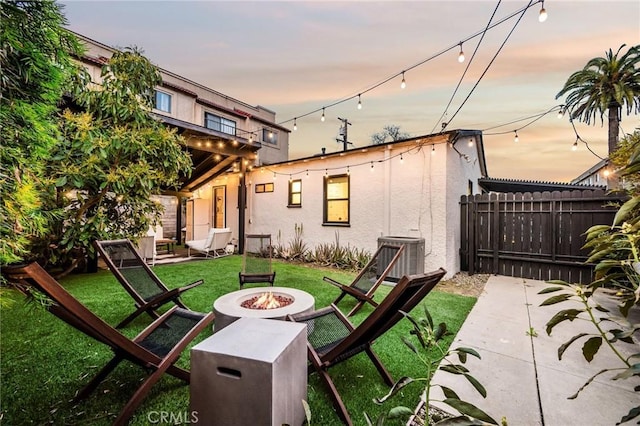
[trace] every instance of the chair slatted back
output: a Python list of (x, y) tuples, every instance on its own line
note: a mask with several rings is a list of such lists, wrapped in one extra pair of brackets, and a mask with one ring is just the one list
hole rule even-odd
[(146, 302), (163, 293), (170, 291), (155, 274), (147, 264), (140, 256), (132, 243), (126, 239), (119, 240), (97, 241), (94, 244), (113, 273), (123, 286), (137, 302)]
[(161, 359), (136, 344), (101, 319), (82, 304), (69, 293), (36, 262), (25, 266), (3, 268), (3, 274), (11, 281), (17, 283), (24, 289), (29, 292), (29, 288), (33, 288), (48, 298), (52, 303), (46, 307), (50, 312), (73, 327), (93, 338), (115, 349), (121, 349), (139, 359), (145, 359), (159, 363)]
[(358, 289), (364, 294), (368, 294), (371, 289), (380, 284), (388, 274), (398, 260), (404, 250), (404, 246), (398, 246), (387, 244), (382, 244), (376, 251), (370, 260), (355, 278), (350, 287)]
[(372, 342), (391, 328), (401, 320), (404, 316), (401, 312), (409, 313), (431, 291), (447, 272), (441, 268), (435, 271), (425, 274), (405, 276), (398, 282), (392, 290), (367, 318), (361, 323), (342, 341), (329, 351), (323, 358), (328, 361), (343, 358), (347, 355)]
[(271, 242), (271, 234), (247, 234), (245, 237), (245, 242), (242, 269), (243, 273), (248, 275), (257, 274), (262, 275), (267, 274), (271, 274), (272, 270), (272, 252), (273, 248)]

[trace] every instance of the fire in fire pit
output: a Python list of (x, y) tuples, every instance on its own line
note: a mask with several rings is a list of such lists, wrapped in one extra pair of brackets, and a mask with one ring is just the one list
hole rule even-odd
[(243, 308), (261, 310), (274, 309), (287, 306), (294, 302), (292, 298), (276, 294), (269, 291), (248, 299), (242, 302), (241, 305)]

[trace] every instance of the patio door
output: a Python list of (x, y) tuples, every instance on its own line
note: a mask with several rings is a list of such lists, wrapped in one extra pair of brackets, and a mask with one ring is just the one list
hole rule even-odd
[(209, 200), (205, 199), (193, 199), (187, 201), (186, 228), (186, 241), (204, 239), (208, 236), (210, 226), (209, 217)]
[(213, 187), (212, 208), (212, 223), (215, 228), (225, 228), (226, 222), (226, 187), (224, 186)]

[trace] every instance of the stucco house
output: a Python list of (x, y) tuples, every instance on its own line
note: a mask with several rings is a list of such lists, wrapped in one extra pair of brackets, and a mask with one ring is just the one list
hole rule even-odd
[(256, 168), (246, 175), (247, 195), (246, 233), (269, 233), (283, 245), (294, 239), (296, 226), (302, 226), (303, 232), (302, 238), (310, 247), (339, 240), (340, 244), (375, 251), (379, 238), (398, 237), (424, 239), (424, 271), (444, 267), (451, 275), (459, 270), (460, 226), (460, 196), (481, 192), (477, 185), (478, 178), (487, 176), (481, 131), (454, 130), (447, 132), (334, 153), (298, 159)]
[[(174, 237), (178, 243), (205, 238), (210, 228), (231, 228), (235, 242), (242, 251), (244, 235), (248, 233), (268, 233), (281, 244), (286, 244), (295, 236), (295, 226), (302, 226), (304, 240), (309, 247), (335, 242), (374, 252), (381, 237), (413, 238), (424, 240), (424, 271), (444, 266), (451, 275), (459, 270), (460, 196), (481, 192), (477, 179), (487, 176), (481, 131), (455, 130), (393, 142), (292, 160), (288, 160), (288, 129), (277, 124), (275, 112), (263, 107), (250, 105), (160, 68), (163, 82), (156, 90), (155, 116), (169, 126), (175, 127), (183, 136), (194, 163), (192, 177), (183, 179), (179, 191), (166, 191), (161, 199), (167, 208), (162, 223), (165, 238)], [(94, 81), (99, 82), (100, 68), (116, 50), (78, 34), (88, 50), (80, 60), (93, 76)]]

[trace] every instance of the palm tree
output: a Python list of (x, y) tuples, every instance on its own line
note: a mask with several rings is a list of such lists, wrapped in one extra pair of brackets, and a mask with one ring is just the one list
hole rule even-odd
[(627, 45), (623, 44), (614, 55), (610, 48), (605, 57), (599, 57), (589, 60), (583, 69), (574, 73), (569, 77), (561, 91), (556, 95), (556, 99), (566, 94), (566, 108), (570, 113), (571, 119), (578, 119), (589, 124), (595, 119), (598, 111), (603, 124), (605, 111), (608, 112), (608, 142), (609, 156), (616, 148), (618, 143), (619, 127), (623, 107), (625, 107), (628, 116), (633, 111), (640, 112), (640, 71), (638, 67), (640, 60), (640, 45), (633, 46), (623, 55), (619, 58), (620, 51)]

